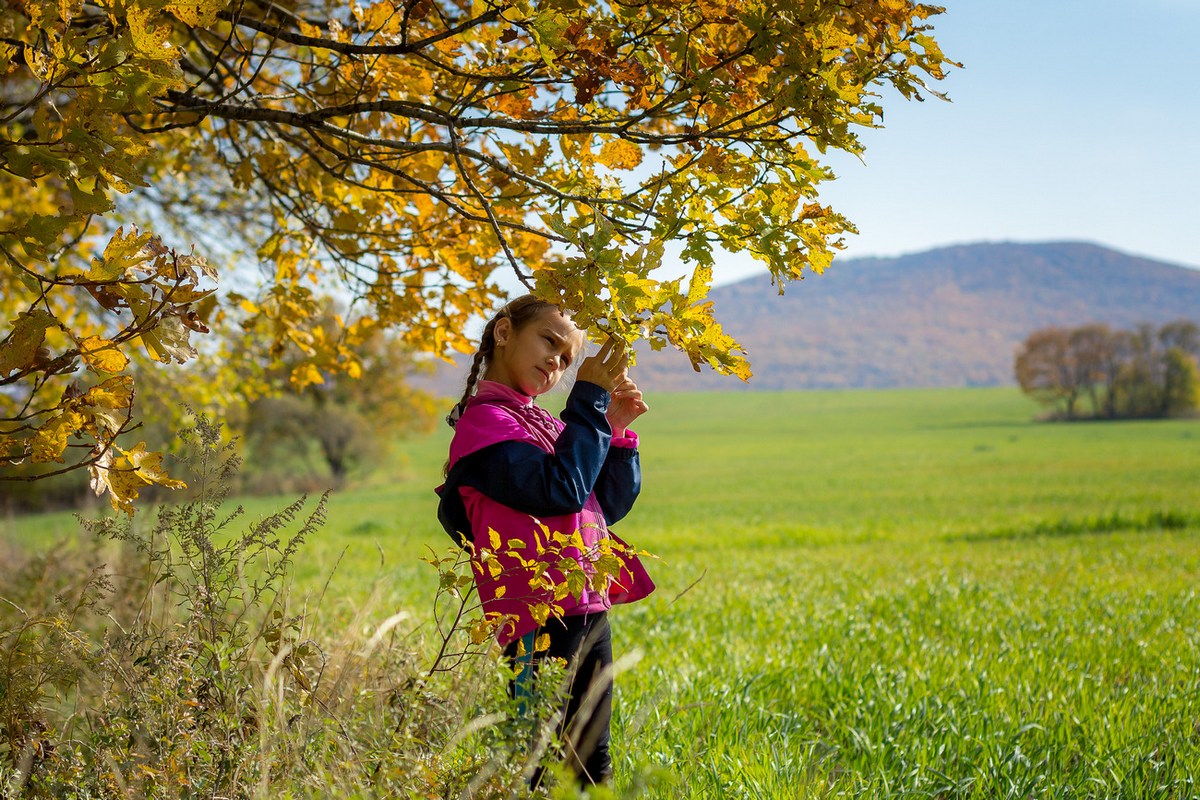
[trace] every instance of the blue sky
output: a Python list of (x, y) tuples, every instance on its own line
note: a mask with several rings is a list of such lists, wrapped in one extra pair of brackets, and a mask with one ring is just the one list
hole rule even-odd
[[(821, 198), (854, 221), (861, 233), (848, 239), (844, 257), (896, 255), (965, 242), (1083, 240), (1176, 264), (1200, 267), (1200, 95), (1194, 75), (1200, 17), (1200, 0), (942, 0), (948, 11), (932, 21), (944, 52), (965, 65), (937, 87), (949, 93), (953, 102), (911, 103), (885, 95), (885, 129), (863, 131), (864, 162), (842, 156), (826, 159), (840, 177), (824, 189)], [(718, 280), (731, 280), (761, 269), (752, 262), (729, 260), (718, 273)]]

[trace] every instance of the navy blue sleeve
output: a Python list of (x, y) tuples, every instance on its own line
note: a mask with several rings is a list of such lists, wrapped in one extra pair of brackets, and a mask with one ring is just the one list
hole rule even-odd
[(586, 382), (577, 382), (570, 393), (562, 417), (565, 427), (556, 442), (554, 454), (550, 454), (533, 444), (520, 441), (498, 442), (467, 456), (461, 484), (472, 487), (487, 496), (521, 512), (541, 517), (579, 512), (594, 489), (605, 465), (611, 439), (611, 429), (605, 415), (610, 399), (609, 393), (597, 385)]
[(640, 458), (636, 448), (610, 447), (595, 488), (595, 492), (604, 514), (606, 524), (611, 526), (626, 516), (634, 504), (640, 492), (641, 483)]

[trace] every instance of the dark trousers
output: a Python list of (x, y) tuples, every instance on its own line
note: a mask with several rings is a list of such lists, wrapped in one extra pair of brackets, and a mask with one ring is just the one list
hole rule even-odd
[[(513, 641), (505, 651), (507, 656), (524, 667), (511, 688), (515, 696), (529, 693), (538, 660), (546, 658), (564, 659), (568, 666), (569, 692), (561, 731), (567, 750), (566, 759), (582, 786), (607, 782), (611, 777), (612, 769), (609, 749), (613, 691), (611, 633), (606, 612), (550, 619), (537, 633), (525, 637), (526, 656), (517, 657), (518, 643)], [(550, 642), (547, 652), (533, 653), (532, 642), (541, 634), (549, 634)]]

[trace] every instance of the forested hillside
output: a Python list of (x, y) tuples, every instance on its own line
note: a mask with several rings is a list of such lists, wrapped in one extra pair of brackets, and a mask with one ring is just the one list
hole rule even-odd
[(1145, 321), (1160, 323), (1183, 317), (1200, 320), (1200, 270), (1166, 264), (1082, 243), (982, 244), (949, 247), (895, 258), (865, 258), (837, 261), (824, 275), (808, 278), (779, 297), (764, 275), (713, 290), (717, 319), (747, 348), (755, 375), (748, 384), (692, 369), (677, 352), (643, 353), (637, 368), (639, 382), (647, 391), (992, 385), (1013, 383), (1014, 349), (1033, 329), (1050, 324), (1073, 325), (1096, 321), (1126, 327)]

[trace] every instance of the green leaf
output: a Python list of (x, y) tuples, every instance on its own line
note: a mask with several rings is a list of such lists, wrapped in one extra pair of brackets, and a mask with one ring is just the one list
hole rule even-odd
[(89, 215), (106, 213), (114, 206), (106, 192), (98, 187), (93, 194), (86, 192), (76, 183), (70, 183), (70, 192), (76, 213)]

